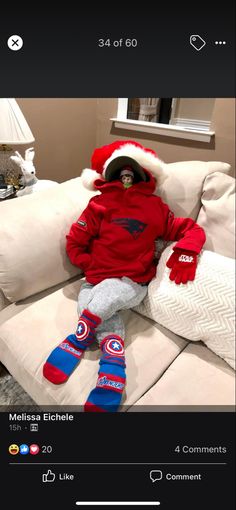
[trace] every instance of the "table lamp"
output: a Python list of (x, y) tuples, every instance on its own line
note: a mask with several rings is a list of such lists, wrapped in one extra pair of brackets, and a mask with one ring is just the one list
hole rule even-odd
[(19, 169), (16, 168), (10, 157), (14, 152), (13, 146), (24, 145), (30, 144), (35, 141), (34, 137), (22, 112), (19, 107), (15, 99), (11, 98), (0, 98), (0, 172), (4, 177), (6, 183), (14, 185), (18, 183), (18, 179)]

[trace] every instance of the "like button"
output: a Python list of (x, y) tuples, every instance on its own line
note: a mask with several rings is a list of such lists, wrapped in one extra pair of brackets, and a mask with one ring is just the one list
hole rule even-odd
[(55, 474), (49, 469), (47, 472), (42, 475), (42, 481), (45, 482), (54, 482), (55, 478)]

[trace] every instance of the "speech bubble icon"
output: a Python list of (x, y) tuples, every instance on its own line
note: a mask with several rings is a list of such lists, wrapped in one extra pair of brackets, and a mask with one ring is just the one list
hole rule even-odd
[(163, 475), (162, 471), (160, 470), (152, 470), (150, 473), (150, 478), (153, 483), (162, 479)]

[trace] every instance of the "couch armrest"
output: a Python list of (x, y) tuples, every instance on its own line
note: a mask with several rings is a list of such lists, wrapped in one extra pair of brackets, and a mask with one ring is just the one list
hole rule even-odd
[(92, 197), (96, 192), (86, 191), (79, 177), (47, 189), (11, 200), (5, 201), (1, 206), (1, 240), (0, 263), (0, 287), (6, 296), (12, 303), (21, 300), (66, 281), (82, 273), (78, 267), (72, 265), (66, 253), (66, 235), (69, 231), (72, 223), (76, 221)]

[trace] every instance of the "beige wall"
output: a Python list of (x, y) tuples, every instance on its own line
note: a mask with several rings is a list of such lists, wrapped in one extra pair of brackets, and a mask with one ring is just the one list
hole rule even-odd
[[(97, 99), (66, 99), (62, 98), (54, 99), (47, 99), (35, 98), (33, 99), (16, 99), (35, 137), (34, 147), (36, 152), (35, 159), (35, 165), (38, 178), (43, 179), (50, 179), (61, 182), (80, 175), (82, 169), (90, 163), (90, 158), (96, 142), (96, 111)], [(19, 151), (23, 153), (25, 147), (19, 147)]]
[[(36, 150), (35, 164), (38, 177), (42, 179), (51, 179), (60, 182), (80, 175), (82, 169), (90, 165), (91, 155), (95, 147), (112, 142), (117, 139), (134, 139), (156, 151), (161, 159), (167, 162), (186, 160), (220, 160), (230, 163), (235, 168), (234, 156), (235, 134), (234, 115), (235, 99), (215, 99), (212, 121), (212, 129), (216, 130), (216, 135), (210, 144), (147, 134), (127, 130), (115, 129), (110, 119), (117, 116), (117, 99), (76, 98), (72, 99), (59, 98), (53, 99), (31, 98), (33, 99), (16, 99), (23, 112), (36, 139), (34, 146)], [(24, 148), (20, 147), (21, 153)]]
[(99, 99), (97, 110), (97, 146), (111, 142), (117, 139), (134, 139), (146, 146), (154, 149), (162, 160), (168, 163), (177, 161), (198, 160), (215, 160), (227, 162), (232, 165), (232, 175), (235, 171), (235, 99), (216, 99), (214, 104), (211, 129), (217, 132), (211, 143), (198, 142), (150, 134), (145, 134), (132, 131), (114, 128), (111, 121), (109, 119), (117, 116), (117, 99)]

